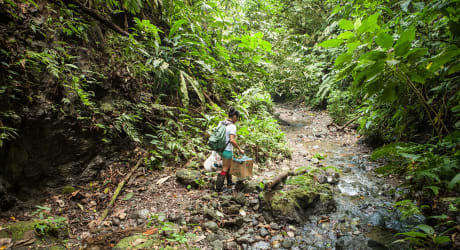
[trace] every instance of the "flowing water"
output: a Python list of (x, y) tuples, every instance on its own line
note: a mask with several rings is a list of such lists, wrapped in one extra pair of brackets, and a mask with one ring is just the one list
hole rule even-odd
[[(380, 165), (369, 160), (370, 149), (363, 144), (358, 136), (354, 131), (342, 132), (328, 130), (327, 125), (331, 123), (331, 119), (326, 112), (312, 112), (307, 110), (285, 106), (278, 106), (276, 110), (288, 140), (289, 145), (293, 152), (292, 159), (272, 164), (274, 166), (255, 178), (264, 179), (271, 179), (278, 174), (284, 171), (306, 166), (332, 166), (340, 170), (339, 182), (334, 185), (334, 197), (337, 209), (332, 213), (309, 217), (302, 227), (296, 226), (295, 248), (312, 249), (404, 249), (403, 245), (393, 245), (395, 231), (406, 229), (421, 222), (423, 218), (413, 218), (402, 220), (399, 212), (392, 207), (392, 202), (397, 194), (397, 189), (392, 185), (387, 183), (391, 181), (373, 171)], [(316, 160), (315, 153), (326, 157), (321, 160)]]

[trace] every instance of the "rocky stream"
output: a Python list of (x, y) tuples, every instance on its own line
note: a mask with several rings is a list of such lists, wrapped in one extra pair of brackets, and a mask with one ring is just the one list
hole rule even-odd
[[(369, 160), (370, 150), (352, 129), (339, 130), (327, 126), (332, 122), (326, 112), (311, 111), (286, 105), (278, 105), (275, 110), (292, 152), (291, 158), (254, 166), (255, 174), (251, 180), (240, 182), (231, 190), (218, 194), (211, 189), (216, 173), (208, 173), (197, 163), (194, 169), (190, 161), (187, 168), (170, 167), (160, 171), (151, 171), (141, 167), (129, 180), (104, 221), (98, 221), (111, 196), (110, 191), (117, 185), (108, 181), (112, 175), (123, 176), (127, 169), (115, 164), (101, 173), (99, 179), (82, 186), (70, 187), (64, 192), (50, 192), (45, 200), (40, 203), (40, 207), (10, 211), (7, 217), (2, 218), (0, 229), (0, 246), (18, 249), (36, 248), (73, 249), (157, 249), (165, 247), (180, 249), (188, 248), (207, 249), (406, 249), (406, 245), (393, 243), (395, 233), (405, 231), (424, 221), (423, 217), (402, 218), (401, 213), (391, 205), (404, 190), (397, 189), (398, 179), (391, 176), (385, 177), (373, 171), (381, 164)], [(279, 175), (287, 172), (292, 173), (283, 184), (277, 185), (271, 190), (265, 190), (267, 185)], [(45, 225), (45, 231), (41, 233), (38, 225)]]

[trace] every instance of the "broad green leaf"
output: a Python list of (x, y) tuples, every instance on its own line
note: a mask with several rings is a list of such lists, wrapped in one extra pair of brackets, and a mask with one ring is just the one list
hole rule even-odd
[(448, 74), (449, 75), (456, 73), (459, 71), (460, 71), (460, 63), (455, 63), (457, 64), (453, 64), (449, 67)]
[(439, 245), (441, 245), (442, 244), (451, 242), (451, 239), (447, 236), (439, 236), (437, 237), (432, 241), (436, 244)]
[(346, 53), (342, 54), (336, 58), (334, 65), (337, 67), (338, 67), (342, 65), (347, 62), (351, 61), (352, 57), (352, 54), (350, 53)]
[(421, 224), (416, 227), (417, 228), (421, 230), (427, 234), (429, 235), (433, 235), (435, 231), (434, 230), (432, 227), (424, 224)]
[(190, 76), (184, 72), (183, 73), (183, 74), (190, 84), (199, 98), (199, 99), (203, 104), (205, 101), (204, 94), (202, 92), (199, 85), (198, 81)]
[(185, 107), (188, 107), (189, 103), (189, 99), (187, 87), (186, 82), (184, 76), (184, 72), (182, 71), (180, 71), (180, 93), (182, 98), (182, 102)]
[(390, 85), (386, 86), (384, 90), (380, 99), (384, 102), (391, 103), (397, 100), (398, 98), (396, 91), (395, 84), (388, 84)]
[(432, 191), (434, 195), (438, 195), (439, 193), (439, 189), (441, 189), (437, 186), (427, 186), (423, 188), (428, 189), (432, 190)]
[(409, 51), (406, 56), (408, 59), (409, 60), (414, 61), (428, 54), (428, 49), (426, 48), (414, 48)]
[(318, 46), (320, 46), (324, 48), (328, 48), (337, 47), (341, 45), (344, 41), (340, 39), (331, 39), (326, 41), (325, 41), (319, 44)]
[(386, 53), (382, 51), (375, 50), (366, 53), (361, 56), (359, 60), (367, 60), (376, 61), (387, 58), (386, 57)]
[(348, 53), (352, 53), (361, 43), (358, 41), (354, 41), (356, 42), (347, 43)]
[(169, 36), (170, 40), (175, 34), (180, 27), (184, 24), (188, 22), (186, 21), (188, 20), (182, 19), (175, 21), (170, 30), (168, 38)]
[(341, 19), (339, 22), (339, 27), (345, 30), (352, 30), (354, 29), (354, 25), (352, 21), (344, 19)]
[(453, 45), (451, 45), (440, 53), (431, 59), (432, 64), (428, 68), (431, 72), (435, 72), (445, 64), (451, 61), (460, 54), (460, 50), (457, 46)]
[(449, 182), (448, 187), (449, 189), (453, 189), (456, 185), (456, 184), (460, 182), (460, 173), (458, 174)]
[(420, 232), (407, 232), (403, 233), (399, 233), (395, 235), (403, 235), (411, 237), (416, 237), (425, 238), (429, 237), (425, 234)]
[(347, 40), (354, 37), (354, 33), (350, 31), (347, 31), (342, 33), (336, 38), (341, 39)]
[(375, 13), (364, 20), (357, 30), (357, 34), (360, 35), (366, 32), (373, 32), (379, 29), (380, 29), (380, 27), (377, 23), (380, 13)]
[(393, 37), (390, 35), (386, 33), (382, 32), (377, 37), (375, 41), (376, 41), (377, 45), (385, 49), (388, 49), (392, 47), (393, 45)]
[(400, 37), (397, 42), (395, 46), (395, 52), (397, 56), (403, 56), (407, 54), (411, 46), (412, 41), (415, 39), (415, 28), (416, 27), (412, 26), (407, 29), (403, 31), (400, 35)]

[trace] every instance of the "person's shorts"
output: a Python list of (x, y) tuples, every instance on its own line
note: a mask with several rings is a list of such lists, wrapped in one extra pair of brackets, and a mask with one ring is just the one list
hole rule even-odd
[(228, 151), (226, 150), (221, 153), (219, 154), (221, 155), (223, 159), (232, 159), (232, 151)]

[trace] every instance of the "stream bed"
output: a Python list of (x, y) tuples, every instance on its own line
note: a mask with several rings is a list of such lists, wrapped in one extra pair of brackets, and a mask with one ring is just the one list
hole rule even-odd
[[(296, 242), (294, 249), (406, 249), (402, 244), (394, 245), (395, 238), (394, 234), (399, 231), (406, 231), (412, 227), (423, 222), (424, 218), (420, 217), (413, 217), (402, 220), (400, 212), (393, 207), (393, 201), (398, 194), (396, 186), (397, 180), (386, 179), (374, 171), (380, 165), (369, 160), (371, 150), (363, 144), (359, 136), (352, 130), (341, 132), (327, 129), (327, 125), (331, 123), (331, 119), (326, 112), (313, 112), (299, 108), (294, 108), (286, 106), (277, 106), (275, 111), (280, 120), (292, 152), (292, 159), (277, 163), (267, 171), (261, 171), (260, 176), (256, 176), (259, 180), (270, 179), (282, 172), (296, 169), (300, 167), (313, 166), (329, 169), (334, 169), (340, 173), (336, 180), (324, 180), (334, 184), (333, 191), (336, 210), (325, 214), (311, 215), (300, 226), (296, 226), (296, 237), (292, 240)], [(252, 247), (260, 250), (257, 244)]]

